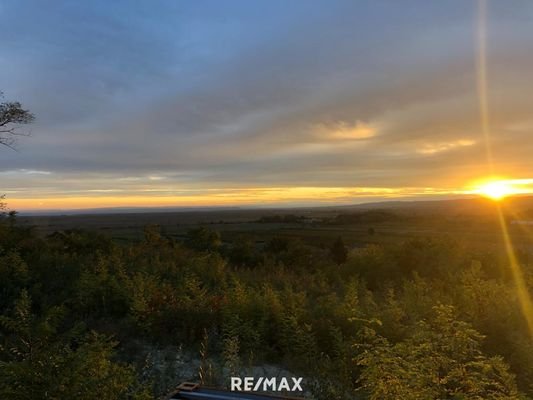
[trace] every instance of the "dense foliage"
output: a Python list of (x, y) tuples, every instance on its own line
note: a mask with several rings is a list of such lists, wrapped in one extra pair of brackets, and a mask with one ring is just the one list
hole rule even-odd
[[(241, 363), (275, 363), (308, 377), (307, 384), (316, 398), (423, 399), (518, 399), (533, 394), (533, 344), (522, 314), (515, 288), (504, 265), (500, 265), (488, 254), (478, 254), (448, 239), (415, 239), (393, 246), (369, 246), (351, 249), (340, 239), (323, 249), (279, 237), (261, 247), (245, 237), (231, 243), (222, 243), (219, 235), (204, 228), (191, 230), (186, 240), (181, 241), (163, 236), (156, 227), (146, 227), (144, 241), (120, 245), (98, 234), (80, 231), (60, 232), (41, 238), (30, 229), (17, 227), (13, 217), (0, 223), (0, 399), (92, 399), (151, 398), (161, 395), (128, 350), (138, 342), (154, 345), (181, 344), (202, 356), (198, 379), (224, 385), (209, 368), (208, 355), (221, 357), (227, 370), (237, 371)], [(527, 283), (532, 283), (530, 270), (524, 265)]]

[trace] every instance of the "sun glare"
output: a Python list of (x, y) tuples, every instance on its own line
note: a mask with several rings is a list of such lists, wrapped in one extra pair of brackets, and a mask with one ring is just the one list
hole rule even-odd
[(515, 191), (512, 186), (508, 183), (504, 181), (496, 181), (487, 183), (480, 187), (479, 192), (482, 195), (496, 201), (500, 200), (506, 197), (515, 193)]
[(533, 194), (533, 179), (508, 179), (504, 180), (501, 179), (497, 180), (492, 180), (484, 181), (474, 185), (474, 190), (469, 193), (473, 193), (498, 201), (510, 196), (517, 195)]

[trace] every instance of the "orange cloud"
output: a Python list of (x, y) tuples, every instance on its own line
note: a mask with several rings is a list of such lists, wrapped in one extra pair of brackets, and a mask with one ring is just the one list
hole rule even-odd
[(417, 150), (418, 153), (423, 154), (430, 155), (438, 153), (444, 152), (458, 148), (472, 146), (476, 144), (477, 142), (473, 140), (467, 139), (463, 139), (455, 141), (447, 142), (433, 143), (427, 144)]

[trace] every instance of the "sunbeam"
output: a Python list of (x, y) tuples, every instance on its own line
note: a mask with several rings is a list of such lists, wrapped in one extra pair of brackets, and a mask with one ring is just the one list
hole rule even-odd
[(508, 257), (509, 265), (511, 272), (517, 291), (519, 302), (531, 336), (533, 337), (533, 304), (525, 281), (523, 272), (516, 256), (514, 248), (511, 240), (502, 208), (499, 203), (497, 206), (498, 217), (502, 232), (505, 249)]
[[(489, 110), (488, 91), (487, 64), (487, 0), (478, 0), (477, 57), (477, 83), (481, 129), (483, 134), (488, 168), (492, 175), (494, 172), (494, 163), (491, 140)], [(501, 206), (497, 204), (497, 212), (509, 265), (516, 288), (518, 297), (523, 315), (525, 319), (531, 336), (533, 337), (533, 307), (530, 295), (524, 280), (523, 272), (516, 256)], [(489, 183), (482, 187), (480, 193), (495, 200), (499, 200), (508, 195), (513, 194), (513, 190), (512, 186), (504, 181), (497, 181)]]

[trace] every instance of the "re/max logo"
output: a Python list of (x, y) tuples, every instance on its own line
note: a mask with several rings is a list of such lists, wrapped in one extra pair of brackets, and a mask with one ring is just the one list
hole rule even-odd
[(301, 386), (303, 378), (290, 378), (291, 383), (288, 378), (270, 378), (258, 377), (260, 378), (248, 377), (241, 378), (239, 377), (231, 377), (231, 386), (230, 384), (231, 391), (287, 391), (291, 392), (296, 391), (303, 391)]

